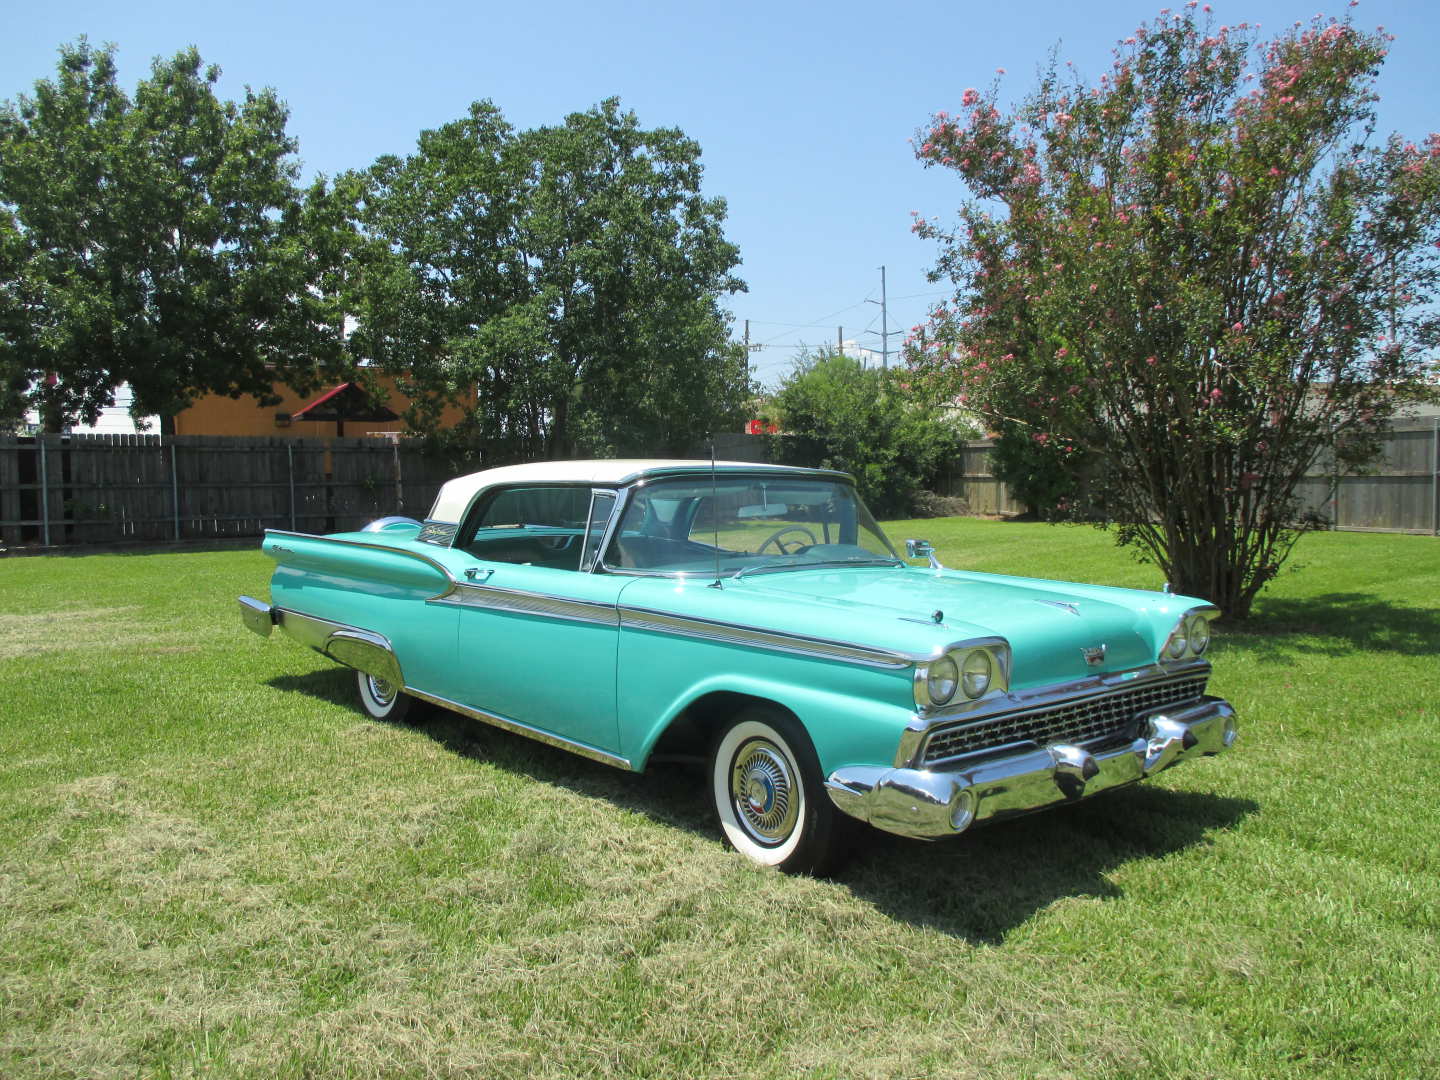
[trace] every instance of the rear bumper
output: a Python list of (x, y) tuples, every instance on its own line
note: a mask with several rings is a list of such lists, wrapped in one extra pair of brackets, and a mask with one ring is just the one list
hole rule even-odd
[(1094, 754), (1079, 746), (1057, 745), (976, 761), (963, 761), (927, 770), (873, 766), (844, 767), (833, 772), (825, 784), (835, 807), (880, 829), (906, 836), (930, 839), (953, 835), (980, 821), (1015, 815), (1071, 801), (1143, 779), (1188, 758), (1217, 754), (1232, 745), (1237, 735), (1235, 711), (1225, 700), (1207, 697), (1192, 707), (1154, 712), (1141, 721), (1142, 736), (1125, 746)]

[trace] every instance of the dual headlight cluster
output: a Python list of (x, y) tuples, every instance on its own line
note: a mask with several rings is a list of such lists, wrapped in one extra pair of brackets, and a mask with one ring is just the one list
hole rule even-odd
[(987, 645), (952, 650), (933, 660), (916, 665), (914, 688), (916, 704), (921, 708), (937, 708), (953, 702), (961, 702), (978, 699), (994, 688), (1004, 688), (1006, 684), (1008, 655), (1004, 647)]
[(1192, 612), (1181, 617), (1166, 642), (1162, 654), (1163, 659), (1179, 660), (1187, 656), (1200, 656), (1205, 652), (1210, 642), (1211, 634), (1208, 617), (1203, 613)]

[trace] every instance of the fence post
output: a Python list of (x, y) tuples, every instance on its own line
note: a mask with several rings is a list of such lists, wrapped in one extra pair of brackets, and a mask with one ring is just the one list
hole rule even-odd
[(1434, 419), (1432, 439), (1432, 535), (1440, 536), (1440, 415)]
[(171, 468), (172, 503), (174, 538), (177, 542), (181, 539), (180, 508), (178, 493), (178, 449), (172, 435), (170, 446)]
[(294, 466), (294, 441), (287, 443), (288, 471), (289, 492), (290, 532), (297, 532), (295, 481)]
[(42, 545), (46, 547), (51, 546), (49, 511), (49, 500), (47, 458), (45, 437), (42, 432), (35, 437), (39, 448), (39, 467), (41, 490), (42, 528)]
[(399, 439), (393, 439), (392, 444), (394, 476), (396, 491), (396, 513), (403, 515), (404, 511), (404, 503), (402, 477), (402, 467), (399, 452)]

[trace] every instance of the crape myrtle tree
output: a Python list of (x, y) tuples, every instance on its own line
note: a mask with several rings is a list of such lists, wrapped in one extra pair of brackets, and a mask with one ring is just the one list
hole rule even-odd
[(1388, 35), (1320, 18), (1262, 42), (1255, 26), (1218, 26), (1192, 2), (1179, 14), (1165, 13), (1118, 45), (1113, 69), (1093, 85), (1054, 64), (1022, 105), (1005, 114), (995, 92), (964, 91), (961, 115), (936, 114), (917, 151), (925, 165), (955, 170), (972, 195), (953, 229), (918, 219), (915, 230), (941, 244), (937, 271), (957, 288), (912, 347), (912, 361), (1003, 434), (1053, 451), (1056, 466), (1087, 460), (1088, 494), (1070, 505), (1118, 527), (1118, 540), (1157, 562), (1176, 591), (1211, 599), (1229, 615), (1242, 618), (1308, 526), (1295, 492), (1302, 477), (1320, 459), (1346, 470), (1374, 459), (1379, 434), (1397, 409), (1433, 394), (1440, 189), (1440, 136), (1416, 145), (1397, 137), (1373, 139), (1373, 84), (1388, 47)]
[(338, 178), (332, 197), (350, 200), (355, 234), (345, 295), (356, 324), (350, 346), (380, 369), (393, 372), (415, 401), (409, 419), (416, 427), (434, 431), (447, 401), (465, 405), (468, 419), (446, 436), (480, 452), (487, 462), (643, 451), (685, 451), (716, 430), (739, 424), (750, 390), (747, 357), (733, 342), (718, 297), (744, 288), (732, 272), (740, 259), (723, 234), (724, 203), (701, 196), (700, 146), (676, 129), (646, 130), (612, 98), (555, 126), (516, 131), (490, 102), (477, 102), (466, 117), (421, 135), (414, 155), (381, 158), (369, 170)]
[(220, 101), (214, 91), (220, 72), (189, 49), (155, 63), (131, 96), (117, 85), (113, 46), (94, 50), (83, 40), (61, 48), (56, 77), (36, 83), (33, 94), (0, 103), (0, 411), (9, 416), (35, 407), (50, 431), (79, 420), (93, 422), (122, 382), (132, 386), (134, 416), (159, 415), (165, 428), (197, 395), (214, 392), (273, 399), (272, 384), (279, 377), (302, 389), (324, 377), (341, 356), (340, 311), (313, 288), (318, 277), (296, 181), (295, 141), (286, 134), (287, 109), (272, 91), (247, 92), (242, 102)]

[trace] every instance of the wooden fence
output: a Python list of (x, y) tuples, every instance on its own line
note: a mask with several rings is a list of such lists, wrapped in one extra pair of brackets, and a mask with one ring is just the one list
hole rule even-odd
[[(479, 467), (425, 455), (412, 443), (360, 438), (306, 439), (122, 435), (43, 435), (31, 437), (0, 436), (0, 549), (194, 540), (255, 536), (269, 528), (321, 533), (358, 528), (371, 519), (391, 514), (424, 517), (442, 483), (457, 473)], [(1338, 476), (1320, 468), (1301, 484), (1303, 503), (1338, 528), (1440, 534), (1440, 419), (1397, 423), (1389, 434), (1380, 463), (1368, 475)], [(943, 486), (943, 493), (964, 498), (973, 514), (1009, 514), (1025, 510), (990, 469), (991, 442), (982, 440), (965, 444)], [(768, 460), (768, 440), (740, 435), (717, 437), (717, 457), (733, 460)]]
[(266, 528), (324, 532), (353, 529), (376, 517), (400, 513), (423, 518), (441, 484), (457, 471), (451, 463), (421, 454), (419, 448), (387, 440), (358, 438), (306, 439), (123, 435), (43, 435), (31, 437), (0, 436), (0, 547), (178, 541), (259, 535)]
[[(1302, 481), (1299, 492), (1303, 508), (1318, 515), (1339, 531), (1386, 531), (1440, 535), (1440, 418), (1396, 422), (1383, 440), (1382, 454), (1369, 473), (1341, 476), (1321, 463)], [(990, 469), (991, 440), (979, 440), (966, 443), (944, 483), (943, 494), (964, 498), (974, 514), (1011, 514), (1026, 510)]]

